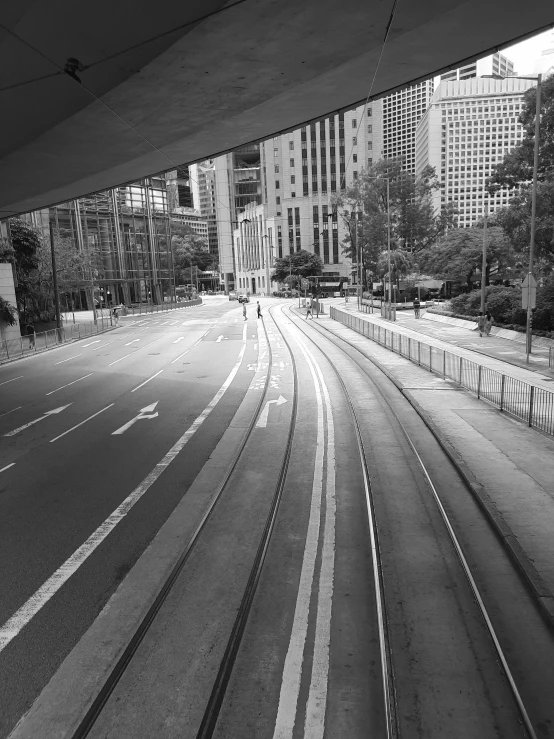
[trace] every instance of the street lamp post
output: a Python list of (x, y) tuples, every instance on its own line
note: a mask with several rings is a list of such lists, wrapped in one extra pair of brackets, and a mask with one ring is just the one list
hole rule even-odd
[(527, 305), (526, 334), (526, 360), (529, 364), (529, 356), (532, 350), (532, 309), (531, 290), (534, 280), (533, 272), (534, 254), (534, 248), (536, 224), (536, 212), (537, 190), (539, 147), (540, 133), (540, 117), (542, 74), (539, 74), (535, 77), (514, 75), (509, 77), (511, 78), (532, 80), (537, 82), (536, 97), (535, 132), (533, 173), (532, 188), (532, 206), (530, 230), (530, 241), (529, 264), (527, 279), (528, 288)]

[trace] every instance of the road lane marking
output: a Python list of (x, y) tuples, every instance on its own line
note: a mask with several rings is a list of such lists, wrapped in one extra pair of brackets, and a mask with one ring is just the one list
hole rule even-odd
[(317, 408), (317, 427), (315, 461), (309, 519), (299, 585), (290, 639), (283, 670), (278, 709), (273, 736), (273, 739), (292, 739), (296, 717), (303, 663), (303, 657), (308, 627), (309, 608), (312, 591), (319, 537), (324, 467), (324, 428), (323, 405), (319, 384), (312, 363), (307, 360), (314, 385)]
[(95, 348), (91, 350), (94, 351), (105, 346), (113, 344), (116, 341), (112, 341), (110, 342), (106, 342), (102, 344), (99, 344), (99, 346), (93, 347)]
[(49, 417), (49, 416), (57, 414), (61, 412), (71, 405), (72, 403), (67, 404), (67, 405), (48, 411), (41, 416), (36, 419), (21, 426), (3, 435), (6, 437), (14, 436), (22, 431), (35, 424)]
[(156, 481), (162, 473), (178, 455), (217, 405), (231, 384), (239, 370), (246, 350), (246, 326), (245, 328), (241, 348), (236, 362), (225, 381), (208, 405), (162, 459), (139, 485), (92, 534), (12, 616), (0, 627), (0, 652), (8, 645), (81, 566)]
[(175, 344), (179, 342), (185, 338), (186, 337), (180, 336), (182, 337), (179, 337), (174, 341), (171, 343)]
[(84, 348), (91, 346), (100, 342), (100, 340), (96, 340), (94, 341), (89, 343), (85, 345), (83, 345), (83, 349)]
[(56, 437), (50, 440), (50, 444), (56, 441), (72, 431), (76, 429), (106, 410), (115, 405), (116, 404), (112, 403), (111, 404), (74, 426)]
[(224, 336), (223, 335), (219, 335), (216, 340), (216, 343), (220, 343), (224, 338)]
[(283, 404), (287, 402), (287, 401), (281, 394), (277, 400), (271, 400), (267, 401), (256, 423), (255, 428), (266, 428), (268, 420), (269, 412), (269, 408), (272, 403), (278, 406)]
[(1, 385), (3, 385), (14, 381), (20, 379), (21, 379), (25, 376), (18, 376), (18, 377), (10, 379), (10, 380), (5, 381), (1, 383), (0, 384)]
[(139, 339), (135, 339), (125, 344), (125, 346), (128, 346), (136, 342), (138, 342), (141, 340)]
[(142, 409), (141, 410), (138, 415), (133, 418), (121, 427), (112, 433), (112, 435), (121, 435), (133, 425), (136, 421), (146, 419), (152, 419), (158, 417), (158, 412), (153, 412), (158, 404), (158, 400), (150, 405)]
[(176, 362), (187, 354), (190, 350), (191, 349), (187, 349), (186, 351), (171, 362), (171, 363), (175, 363)]
[(16, 463), (12, 463), (6, 466), (1, 469), (0, 468), (0, 472), (2, 472), (14, 466), (15, 464)]
[(71, 360), (72, 359), (82, 356), (82, 354), (78, 354), (80, 355), (75, 355), (72, 357), (62, 360), (59, 362), (55, 363), (55, 365), (57, 365)]
[(161, 370), (146, 380), (138, 386), (134, 388), (131, 392), (134, 392), (142, 387), (156, 377), (164, 371), (162, 370)]
[(117, 363), (130, 356), (133, 356), (133, 352), (129, 354), (124, 356), (112, 362), (107, 365), (108, 367), (113, 365)]
[(0, 417), (2, 417), (11, 413), (17, 410), (22, 408), (24, 406), (21, 406), (14, 408), (9, 411), (6, 412), (2, 414), (0, 414)]
[(93, 376), (91, 375), (95, 373), (90, 373), (72, 382), (58, 388), (46, 394), (46, 396), (48, 396), (60, 390), (70, 386), (88, 377)]

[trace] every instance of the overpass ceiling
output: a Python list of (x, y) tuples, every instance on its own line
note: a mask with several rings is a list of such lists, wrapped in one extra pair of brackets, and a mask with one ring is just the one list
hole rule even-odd
[[(405, 84), (482, 55), (554, 23), (553, 3), (539, 0), (441, 0), (398, 0), (385, 46), (383, 42), (394, 0), (243, 0), (228, 3), (216, 0), (168, 0), (158, 3), (142, 0), (4, 0), (0, 14), (0, 218), (61, 202), (202, 159), (272, 135), (365, 100), (370, 91), (373, 99)], [(76, 58), (86, 68), (78, 74), (81, 84), (63, 71), (68, 57)]]

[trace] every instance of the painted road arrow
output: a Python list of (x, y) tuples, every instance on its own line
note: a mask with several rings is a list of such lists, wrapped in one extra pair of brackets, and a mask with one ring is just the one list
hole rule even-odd
[(278, 406), (288, 402), (281, 394), (277, 400), (273, 400), (267, 401), (266, 405), (262, 411), (258, 420), (256, 424), (256, 428), (266, 428), (267, 426), (269, 410), (269, 407), (272, 403)]
[(57, 414), (61, 412), (71, 405), (71, 403), (58, 408), (57, 408), (47, 412), (40, 417), (4, 435), (5, 436), (12, 436), (37, 423), (43, 420), (51, 415)]
[(158, 403), (156, 402), (152, 404), (143, 408), (137, 416), (132, 419), (124, 425), (112, 433), (112, 435), (121, 435), (137, 421), (143, 419), (150, 419), (158, 417), (158, 412), (153, 413)]
[(223, 335), (219, 335), (216, 340), (216, 344), (217, 343), (221, 342), (224, 337)]

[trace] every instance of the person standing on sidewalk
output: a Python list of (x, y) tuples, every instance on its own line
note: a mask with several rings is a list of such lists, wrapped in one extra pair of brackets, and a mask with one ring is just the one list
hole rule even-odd
[(493, 322), (493, 318), (490, 312), (488, 310), (485, 315), (484, 330), (486, 336), (489, 336), (492, 326)]
[(118, 326), (119, 321), (119, 317), (117, 308), (114, 308), (112, 312), (113, 318), (113, 320), (116, 326)]
[(306, 320), (307, 320), (311, 317), (313, 321), (313, 317), (311, 301), (308, 299), (306, 302)]
[(413, 302), (415, 316), (416, 320), (420, 318), (420, 301), (418, 297), (416, 297)]
[(481, 338), (485, 329), (485, 320), (486, 320), (485, 316), (481, 311), (478, 316), (477, 323), (479, 331), (479, 335)]
[(26, 327), (26, 332), (29, 339), (29, 349), (36, 349), (36, 334), (34, 326), (32, 323), (28, 323)]

